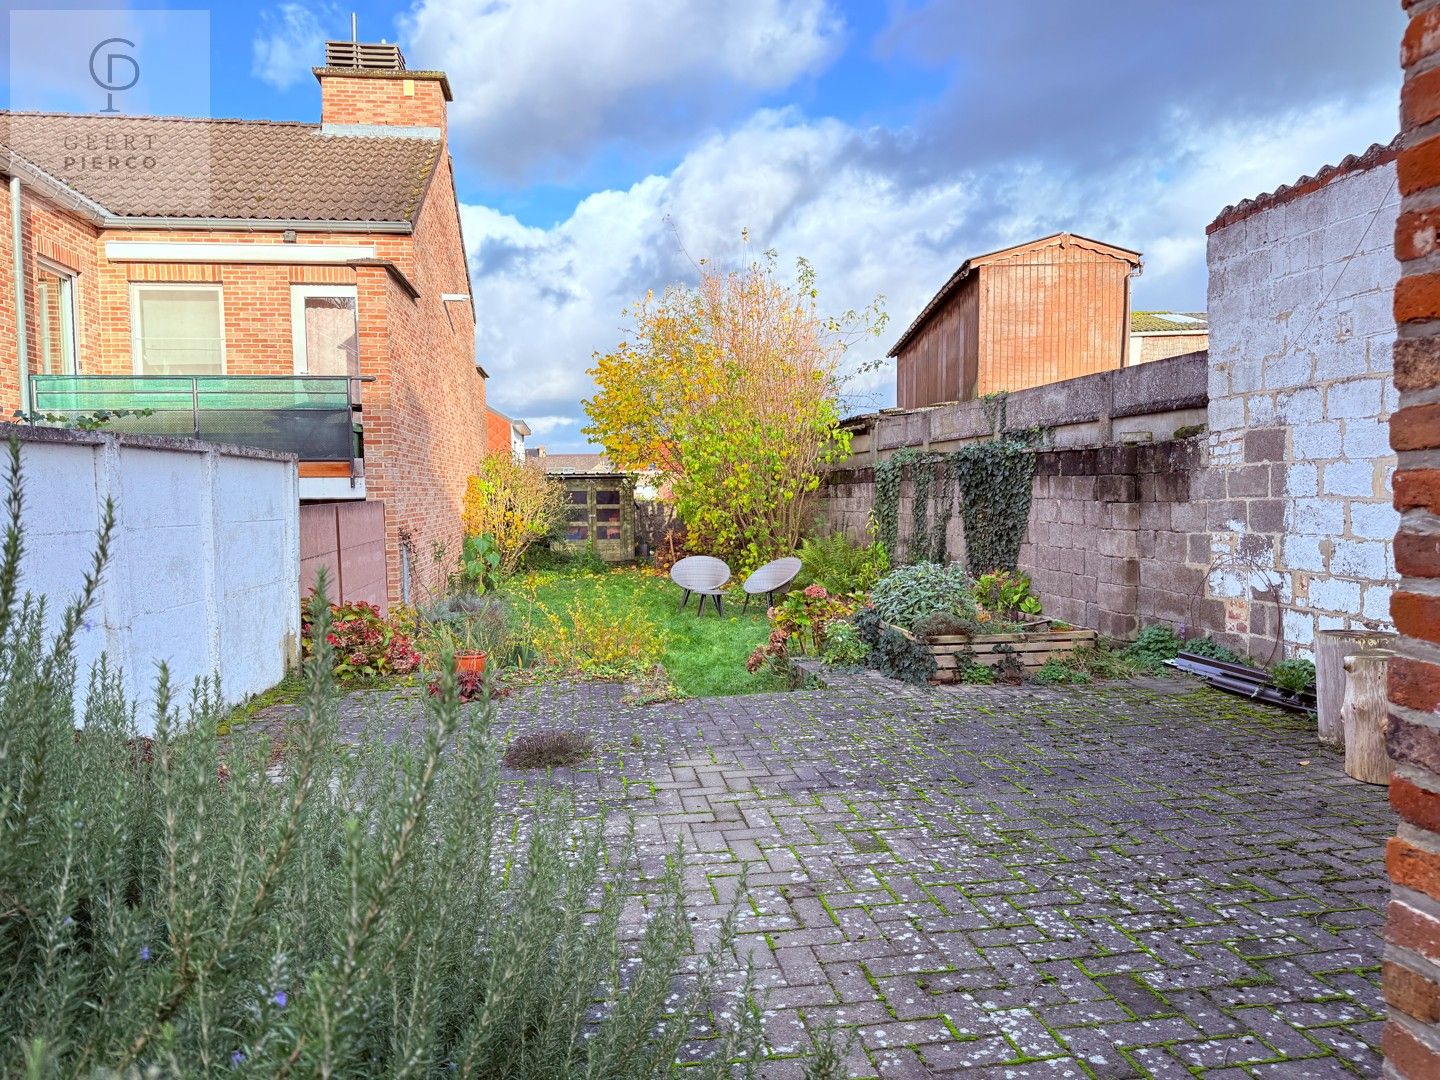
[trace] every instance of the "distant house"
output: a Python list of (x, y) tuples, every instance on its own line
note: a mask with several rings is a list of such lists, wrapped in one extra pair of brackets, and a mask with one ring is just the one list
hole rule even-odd
[(492, 408), (487, 408), (487, 450), (491, 453), (509, 453), (518, 461), (524, 461), (526, 456), (524, 439), (533, 433), (524, 420), (515, 420)]
[(1207, 351), (1209, 338), (1208, 320), (1205, 312), (1137, 311), (1131, 314), (1129, 354), (1127, 364), (1133, 365), (1190, 353)]
[(0, 112), (1, 169), (12, 184), (12, 222), (0, 234), (0, 409), (44, 413), (145, 412), (109, 423), (114, 430), (184, 435), (293, 453), (299, 460), (299, 500), (308, 503), (364, 501), (384, 538), (379, 599), (400, 600), (406, 554), (459, 543), (466, 479), (486, 447), (485, 378), (474, 352), (475, 316), (447, 138), (448, 79), (442, 72), (409, 70), (395, 45), (330, 42), (318, 69), (320, 123), (89, 114)]
[(1126, 366), (1130, 340), (1130, 281), (1141, 269), (1140, 253), (1066, 232), (966, 260), (927, 304), (888, 352), (897, 362), (897, 403), (900, 408), (914, 408), (949, 401), (968, 400), (998, 391), (1012, 391)]

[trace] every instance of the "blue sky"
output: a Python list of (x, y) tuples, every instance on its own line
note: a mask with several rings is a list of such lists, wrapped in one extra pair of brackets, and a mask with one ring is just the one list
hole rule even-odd
[[(1214, 0), (1187, 4), (1132, 0), (743, 0), (417, 0), (413, 4), (287, 2), (209, 5), (208, 91), (179, 95), (164, 110), (316, 121), (319, 91), (310, 73), (326, 36), (348, 37), (352, 9), (364, 40), (399, 40), (412, 67), (442, 67), (453, 84), (452, 141), (478, 309), (477, 351), (491, 374), (492, 403), (531, 422), (539, 440), (558, 450), (580, 448), (590, 355), (620, 340), (623, 310), (649, 290), (694, 275), (692, 260), (744, 261), (741, 230), (788, 261), (806, 255), (818, 270), (823, 301), (840, 311), (884, 294), (892, 322), (886, 337), (855, 351), (856, 364), (879, 355), (964, 257), (1065, 228), (1143, 251), (1146, 269), (1134, 286), (1137, 307), (1205, 307), (1204, 226), (1227, 204), (1278, 186), (1395, 134), (1399, 5), (1351, 0)], [(859, 406), (893, 402), (891, 369), (862, 381)]]

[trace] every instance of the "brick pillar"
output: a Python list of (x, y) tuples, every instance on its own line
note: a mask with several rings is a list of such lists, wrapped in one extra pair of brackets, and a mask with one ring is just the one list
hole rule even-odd
[(1403, 267), (1394, 302), (1398, 334), (1393, 367), (1401, 405), (1391, 418), (1391, 444), (1400, 453), (1393, 498), (1402, 517), (1395, 547), (1396, 568), (1403, 580), (1390, 601), (1402, 655), (1390, 667), (1388, 744), (1398, 767), (1389, 793), (1400, 820), (1386, 858), (1393, 891), (1385, 930), (1384, 991), (1390, 1010), (1383, 1040), (1387, 1077), (1440, 1077), (1440, 0), (1402, 0), (1411, 17), (1400, 52), (1405, 74), (1401, 113), (1403, 143), (1397, 167), (1402, 204), (1394, 243)]

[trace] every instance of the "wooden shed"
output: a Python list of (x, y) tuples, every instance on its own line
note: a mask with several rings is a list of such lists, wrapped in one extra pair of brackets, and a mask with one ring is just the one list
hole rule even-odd
[(555, 478), (565, 490), (566, 521), (563, 538), (551, 543), (553, 548), (575, 552), (583, 551), (592, 545), (597, 554), (608, 563), (628, 562), (636, 557), (635, 501), (636, 475), (614, 471), (606, 456), (598, 453), (548, 454), (543, 446), (527, 450), (527, 458), (539, 461), (547, 474)]
[(1013, 391), (1126, 366), (1130, 332), (1130, 281), (1142, 264), (1138, 252), (1067, 233), (1061, 233), (966, 260), (899, 338), (888, 354), (897, 359), (897, 405), (905, 409), (950, 401), (967, 400), (999, 391)]

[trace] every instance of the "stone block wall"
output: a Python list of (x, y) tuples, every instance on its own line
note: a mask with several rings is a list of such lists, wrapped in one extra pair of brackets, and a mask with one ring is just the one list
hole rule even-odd
[(1399, 521), (1388, 496), (1395, 459), (1388, 446), (1387, 421), (1396, 404), (1391, 369), (1395, 329), (1390, 304), (1399, 270), (1390, 242), (1398, 207), (1394, 147), (1378, 147), (1289, 187), (1228, 209), (1210, 227), (1208, 244), (1210, 337), (1208, 470), (1196, 493), (1207, 501), (1211, 541), (1207, 593), (1227, 606), (1227, 630), (1241, 649), (1264, 659), (1278, 650), (1308, 653), (1320, 629), (1389, 629), (1388, 598), (1395, 579), (1390, 540)]

